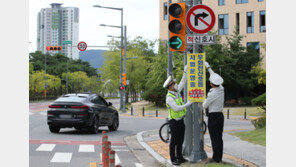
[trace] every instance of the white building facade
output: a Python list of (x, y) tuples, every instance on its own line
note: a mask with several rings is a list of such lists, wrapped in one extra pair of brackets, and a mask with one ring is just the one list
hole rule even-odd
[[(61, 7), (62, 4), (58, 3), (52, 3), (50, 8), (44, 8), (38, 13), (37, 28), (37, 50), (41, 51), (44, 54), (48, 52), (52, 55), (59, 52), (64, 54), (68, 57), (74, 59), (79, 59), (79, 51), (76, 47), (79, 41), (79, 9), (75, 7)], [(62, 51), (47, 51), (45, 46), (62, 46)]]

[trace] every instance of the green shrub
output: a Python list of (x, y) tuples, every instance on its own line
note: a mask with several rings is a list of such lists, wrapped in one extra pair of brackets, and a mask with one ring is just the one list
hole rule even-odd
[(255, 127), (257, 129), (261, 128), (266, 127), (266, 116), (262, 116), (264, 117), (260, 117), (251, 121), (252, 123)]
[(256, 105), (259, 106), (266, 111), (266, 92), (261, 95), (253, 99), (252, 98), (252, 102), (251, 100), (252, 105)]

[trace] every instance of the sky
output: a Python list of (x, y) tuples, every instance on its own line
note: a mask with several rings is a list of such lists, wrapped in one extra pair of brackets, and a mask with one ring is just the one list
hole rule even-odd
[(149, 40), (154, 40), (159, 38), (159, 0), (29, 0), (29, 52), (33, 52), (37, 50), (37, 16), (42, 8), (51, 8), (50, 3), (63, 3), (62, 7), (75, 7), (79, 8), (79, 41), (84, 41), (90, 46), (103, 46), (107, 44), (107, 41), (112, 39), (106, 35), (120, 36), (120, 28), (113, 28), (98, 26), (101, 24), (121, 26), (121, 12), (117, 10), (113, 10), (94, 7), (92, 5), (99, 5), (108, 7), (123, 8), (123, 24), (127, 26), (127, 35), (130, 40), (137, 36), (141, 36)]

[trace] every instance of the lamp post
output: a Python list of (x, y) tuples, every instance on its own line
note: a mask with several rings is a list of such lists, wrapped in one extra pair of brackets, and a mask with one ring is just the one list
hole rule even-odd
[[(97, 5), (93, 5), (93, 7), (104, 8), (106, 9), (117, 10), (121, 11), (121, 26), (108, 26), (110, 27), (121, 28), (121, 52), (120, 67), (120, 84), (122, 87), (122, 75), (121, 75), (123, 70), (122, 69), (122, 61), (123, 51), (122, 53), (123, 45), (123, 8), (121, 8), (108, 7)], [(122, 111), (123, 107), (123, 93), (124, 92), (120, 91), (120, 108)], [(108, 25), (101, 24), (101, 26), (106, 26)]]

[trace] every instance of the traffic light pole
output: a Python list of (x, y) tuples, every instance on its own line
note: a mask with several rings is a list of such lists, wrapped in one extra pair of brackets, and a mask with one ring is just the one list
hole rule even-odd
[[(192, 162), (196, 162), (207, 158), (207, 154), (206, 153), (204, 150), (204, 136), (202, 128), (203, 118), (202, 107), (202, 103), (200, 103), (194, 102), (193, 104), (192, 102), (193, 112), (193, 137), (193, 149), (189, 157), (189, 161)], [(201, 53), (203, 52), (202, 45), (194, 45), (193, 48), (193, 53)], [(202, 4), (202, 0), (194, 0), (191, 2), (193, 2), (192, 6), (199, 5), (197, 4)]]
[[(46, 71), (46, 58), (47, 54), (45, 54), (45, 77), (44, 75), (45, 82), (44, 86), (45, 90), (44, 95), (46, 100), (47, 88), (47, 84), (46, 80), (47, 82)], [(47, 53), (48, 53), (48, 52), (47, 51)]]
[[(120, 51), (121, 49), (120, 64), (120, 85), (123, 86), (122, 81), (122, 73), (123, 71), (122, 66), (123, 50), (122, 52), (123, 44), (123, 9), (121, 9), (121, 44)], [(123, 110), (123, 92), (124, 91), (120, 90), (120, 110)]]
[[(127, 33), (126, 35), (127, 31), (127, 26), (124, 26), (124, 71), (125, 75), (127, 73), (126, 64), (126, 51), (127, 45), (126, 47), (127, 43)], [(126, 111), (126, 107), (125, 109), (126, 103), (126, 85), (123, 87), (125, 87), (123, 91), (124, 98), (123, 99), (123, 110), (124, 114)]]
[[(168, 66), (167, 73), (167, 77), (173, 74), (173, 67), (172, 62), (173, 64), (172, 55), (172, 51), (171, 53), (169, 43), (167, 47), (168, 51)], [(170, 39), (170, 31), (168, 31), (168, 42)], [(170, 0), (168, 1), (168, 5), (169, 7), (172, 2), (171, 0)], [(168, 13), (168, 27), (169, 25), (170, 16)]]

